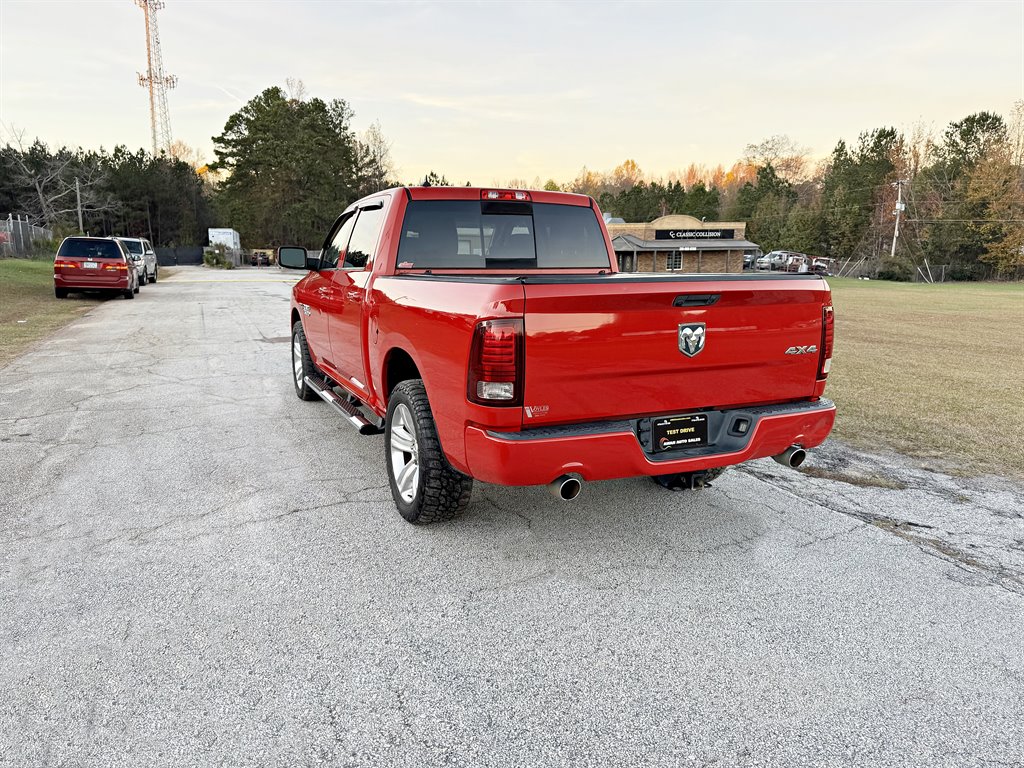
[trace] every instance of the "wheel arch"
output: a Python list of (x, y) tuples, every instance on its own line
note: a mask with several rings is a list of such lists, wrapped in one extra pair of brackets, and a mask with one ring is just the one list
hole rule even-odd
[(382, 394), (385, 403), (389, 402), (391, 394), (396, 386), (403, 381), (414, 379), (423, 379), (419, 367), (410, 353), (401, 347), (392, 347), (385, 355), (383, 363), (381, 380), (384, 386)]

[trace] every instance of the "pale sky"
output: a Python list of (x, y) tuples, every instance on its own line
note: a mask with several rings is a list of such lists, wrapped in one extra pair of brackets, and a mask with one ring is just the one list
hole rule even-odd
[[(496, 183), (513, 178), (571, 180), (583, 166), (606, 171), (630, 157), (648, 174), (660, 176), (694, 163), (731, 165), (749, 143), (785, 133), (819, 157), (827, 155), (840, 137), (852, 141), (861, 131), (891, 125), (905, 130), (921, 122), (940, 132), (947, 123), (983, 109), (1007, 115), (1015, 101), (1024, 99), (1024, 2), (733, 2), (687, 3), (540, 2), (359, 4), (311, 0), (168, 0), (158, 16), (166, 71), (179, 77), (169, 100), (172, 134), (213, 159), (211, 138), (246, 100), (289, 77), (303, 79), (310, 96), (346, 99), (355, 111), (353, 127), (359, 131), (379, 119), (403, 181), (412, 181), (433, 168), (455, 182)], [(146, 66), (143, 12), (130, 0), (0, 0), (0, 138), (8, 140), (12, 128), (55, 145), (150, 147), (148, 97), (135, 78)]]

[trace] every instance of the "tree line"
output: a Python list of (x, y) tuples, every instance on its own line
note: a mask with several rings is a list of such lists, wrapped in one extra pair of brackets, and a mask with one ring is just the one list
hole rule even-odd
[[(651, 179), (630, 159), (606, 174), (585, 169), (569, 182), (511, 179), (507, 186), (569, 191), (593, 195), (606, 213), (637, 223), (675, 212), (710, 220), (747, 221), (747, 236), (766, 251), (781, 248), (845, 260), (859, 260), (879, 276), (906, 279), (922, 264), (946, 265), (954, 278), (1024, 277), (1024, 103), (1020, 103), (1009, 120), (984, 111), (951, 123), (937, 137), (919, 128), (906, 135), (889, 126), (866, 131), (850, 144), (840, 140), (828, 158), (816, 164), (789, 136), (775, 136), (747, 147), (743, 157), (728, 168), (691, 165), (684, 172)], [(78, 232), (78, 200), (80, 196), (84, 230), (92, 234), (148, 236), (158, 246), (205, 244), (208, 226), (237, 228), (244, 243), (259, 247), (293, 243), (316, 246), (340, 211), (359, 197), (398, 184), (389, 144), (378, 123), (359, 134), (352, 129), (353, 112), (345, 100), (308, 98), (301, 82), (289, 81), (287, 89), (269, 87), (232, 115), (214, 141), (215, 161), (205, 165), (196, 152), (181, 144), (158, 156), (117, 146), (112, 152), (48, 147), (38, 140), (27, 145), (19, 135), (0, 150), (0, 214), (19, 213), (61, 235)], [(894, 258), (890, 250), (898, 198), (903, 202), (901, 232)], [(427, 178), (433, 185), (449, 185), (444, 175), (432, 171)]]
[(79, 211), (84, 232), (98, 236), (146, 236), (157, 246), (201, 245), (207, 243), (207, 228), (226, 225), (240, 231), (243, 243), (257, 248), (291, 243), (318, 244), (335, 218), (349, 203), (369, 193), (394, 185), (389, 145), (377, 123), (358, 135), (351, 128), (352, 111), (345, 101), (306, 98), (302, 83), (289, 82), (290, 94), (278, 87), (268, 88), (231, 116), (214, 142), (216, 161), (204, 164), (198, 152), (181, 143), (158, 155), (117, 145), (113, 151), (61, 147), (52, 149), (38, 139), (28, 144), (20, 134), (0, 149), (0, 215), (16, 214), (37, 225), (52, 229), (56, 238), (79, 232)]
[(53, 230), (57, 238), (78, 232), (78, 216), (81, 211), (82, 231), (101, 236), (118, 235), (147, 237), (161, 246), (200, 243), (214, 220), (209, 189), (191, 165), (177, 158), (164, 155), (157, 157), (141, 149), (134, 152), (121, 145), (110, 152), (63, 147), (52, 149), (39, 140), (27, 144), (18, 136), (0, 149), (0, 214), (21, 216), (33, 223)]
[[(1009, 122), (997, 114), (981, 111), (949, 124), (937, 138), (920, 128), (908, 135), (889, 127), (863, 132), (851, 146), (841, 140), (827, 159), (812, 167), (805, 150), (783, 135), (747, 147), (744, 158), (729, 169), (690, 166), (682, 177), (647, 180), (633, 161), (627, 161), (609, 173), (595, 173), (585, 169), (572, 181), (561, 185), (549, 179), (546, 187), (593, 195), (607, 214), (640, 223), (673, 212), (702, 218), (746, 221), (748, 238), (766, 250), (787, 249), (861, 263), (866, 271), (893, 279), (910, 279), (919, 267), (945, 265), (953, 279), (1024, 278), (1024, 102), (1018, 103)], [(895, 254), (890, 251), (898, 205), (902, 219)]]

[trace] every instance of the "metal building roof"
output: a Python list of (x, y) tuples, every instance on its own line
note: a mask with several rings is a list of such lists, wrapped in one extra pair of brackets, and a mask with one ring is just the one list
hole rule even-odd
[(616, 252), (649, 251), (708, 250), (718, 251), (731, 250), (759, 250), (760, 246), (747, 240), (737, 239), (682, 239), (649, 241), (627, 234), (615, 236), (611, 241)]

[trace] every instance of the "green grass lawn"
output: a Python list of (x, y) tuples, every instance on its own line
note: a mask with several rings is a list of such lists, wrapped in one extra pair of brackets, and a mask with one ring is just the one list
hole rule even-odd
[(836, 313), (836, 350), (826, 395), (837, 402), (838, 412), (834, 435), (860, 447), (884, 446), (916, 457), (935, 458), (966, 473), (990, 472), (1024, 478), (1024, 284), (910, 284), (831, 278)]
[(53, 293), (53, 260), (0, 259), (0, 368), (31, 347), (33, 343), (43, 338), (80, 316), (99, 303), (99, 299), (76, 294), (65, 300), (57, 300)]

